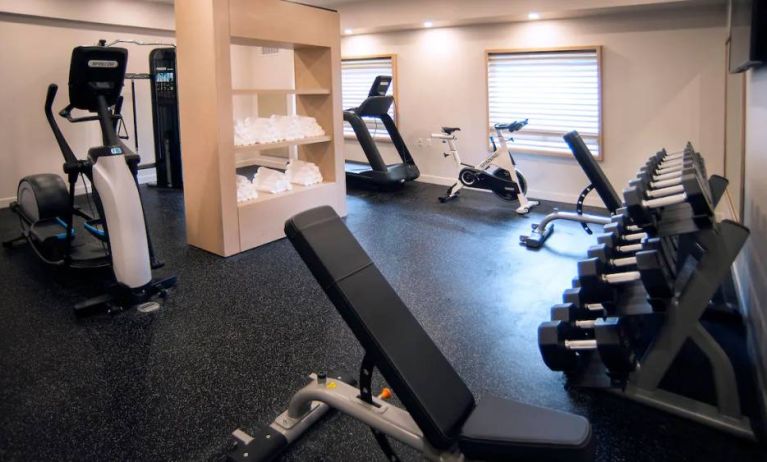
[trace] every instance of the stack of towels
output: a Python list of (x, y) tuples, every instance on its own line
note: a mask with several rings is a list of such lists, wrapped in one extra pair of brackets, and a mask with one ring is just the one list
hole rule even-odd
[(305, 138), (325, 135), (324, 131), (315, 118), (311, 117), (296, 115), (283, 116), (273, 115), (268, 118), (250, 117), (235, 121), (234, 129), (235, 135), (235, 145), (240, 146), (298, 140)]

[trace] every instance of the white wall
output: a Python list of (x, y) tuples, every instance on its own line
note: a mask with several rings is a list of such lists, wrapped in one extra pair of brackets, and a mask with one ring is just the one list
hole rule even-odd
[[(648, 155), (665, 146), (672, 150), (680, 149), (689, 140), (705, 155), (710, 172), (721, 172), (723, 160), (725, 11), (722, 7), (708, 7), (676, 11), (646, 12), (561, 20), (431, 29), (345, 37), (341, 43), (344, 56), (393, 53), (398, 55), (399, 114), (401, 131), (426, 181), (445, 183), (454, 178), (450, 162), (442, 157), (440, 143), (418, 149), (415, 140), (426, 137), (443, 125), (461, 126), (459, 147), (466, 162), (478, 162), (484, 155), (486, 114), (484, 53), (486, 49), (603, 45), (604, 171), (615, 185), (624, 185)], [(587, 180), (574, 160), (517, 155), (519, 166), (528, 178), (532, 197), (573, 202)], [(362, 159), (362, 153), (354, 141), (346, 141), (347, 158)], [(388, 161), (395, 161), (393, 146), (380, 143)]]
[(737, 262), (737, 272), (742, 304), (758, 349), (758, 358), (761, 362), (763, 378), (767, 379), (767, 241), (767, 186), (764, 173), (767, 169), (767, 83), (767, 67), (751, 72), (747, 77), (745, 184), (745, 201), (743, 223), (750, 228), (751, 234)]
[[(5, 207), (14, 197), (18, 180), (25, 175), (47, 172), (62, 173), (63, 158), (44, 116), (43, 108), (47, 85), (55, 82), (60, 88), (53, 108), (58, 111), (68, 103), (67, 86), (70, 54), (74, 46), (95, 44), (100, 39), (112, 40), (117, 38), (150, 41), (173, 42), (172, 32), (133, 27), (137, 24), (173, 24), (173, 6), (138, 3), (90, 0), (13, 2), (2, 0), (0, 4), (0, 80), (0, 107), (4, 108), (0, 115), (0, 138), (3, 142), (0, 151), (0, 207)], [(153, 162), (154, 156), (149, 80), (136, 81), (139, 146), (143, 162)], [(59, 118), (62, 130), (76, 153), (82, 158), (90, 147), (101, 143), (100, 132), (96, 123), (71, 124)], [(140, 47), (128, 45), (129, 52), (128, 73), (148, 73), (148, 53), (154, 47)], [(126, 80), (124, 112), (129, 133), (133, 135), (129, 82)], [(113, 22), (121, 25), (86, 23), (75, 19), (82, 16), (88, 17), (88, 10), (93, 14), (92, 18), (101, 22)], [(45, 18), (46, 14), (60, 14), (76, 20)], [(150, 180), (155, 170), (144, 170), (141, 175), (144, 181)], [(24, 14), (6, 14), (13, 8)], [(127, 141), (128, 146), (133, 147), (132, 139)], [(105, 9), (107, 3), (111, 8)]]

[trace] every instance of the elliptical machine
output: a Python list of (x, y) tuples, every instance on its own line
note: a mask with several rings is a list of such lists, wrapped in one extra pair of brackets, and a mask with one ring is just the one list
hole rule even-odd
[[(117, 136), (115, 128), (120, 116), (115, 106), (119, 106), (128, 56), (127, 49), (98, 46), (75, 47), (72, 53), (69, 78), (69, 104), (58, 114), (72, 123), (99, 121), (104, 145), (89, 148), (86, 160), (77, 158), (62, 133), (52, 113), (52, 106), (59, 88), (54, 84), (49, 85), (45, 105), (45, 114), (65, 161), (63, 168), (68, 180), (68, 189), (61, 177), (55, 174), (38, 174), (25, 177), (19, 181), (16, 201), (9, 207), (19, 217), (21, 235), (3, 243), (6, 248), (25, 239), (39, 258), (47, 264), (74, 269), (94, 269), (111, 267), (115, 281), (106, 293), (77, 304), (74, 310), (79, 314), (96, 307), (105, 307), (111, 312), (135, 306), (144, 312), (158, 310), (159, 304), (151, 300), (157, 295), (165, 297), (167, 289), (176, 284), (175, 276), (157, 280), (152, 278), (152, 269), (164, 266), (155, 258), (147, 228), (136, 175), (140, 158), (126, 147)], [(88, 195), (87, 183), (83, 180), (89, 203), (95, 203), (96, 217), (75, 206), (75, 188), (80, 177), (87, 178), (94, 191)], [(85, 110), (97, 114), (73, 118), (73, 109)]]
[(434, 139), (439, 139), (448, 144), (449, 152), (443, 153), (443, 157), (452, 157), (458, 170), (458, 181), (450, 187), (445, 195), (439, 198), (440, 202), (446, 202), (457, 197), (464, 186), (491, 191), (502, 200), (519, 202), (516, 212), (520, 214), (527, 214), (532, 207), (539, 205), (539, 201), (532, 201), (526, 198), (527, 182), (523, 174), (516, 168), (516, 164), (509, 150), (503, 132), (507, 130), (510, 134), (523, 128), (528, 123), (528, 119), (505, 124), (498, 124), (494, 126), (498, 140), (498, 146), (492, 136), (493, 153), (478, 165), (474, 166), (461, 162), (455, 142), (458, 137), (454, 134), (461, 129), (457, 127), (442, 127), (442, 133), (430, 135)]

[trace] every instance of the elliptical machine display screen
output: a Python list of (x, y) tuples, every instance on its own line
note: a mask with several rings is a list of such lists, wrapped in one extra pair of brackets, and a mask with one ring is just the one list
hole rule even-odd
[(170, 83), (174, 82), (174, 73), (172, 72), (158, 72), (155, 79), (156, 83)]
[(171, 70), (159, 70), (154, 74), (155, 90), (158, 98), (172, 100), (168, 102), (175, 103), (176, 96), (175, 89), (175, 73)]

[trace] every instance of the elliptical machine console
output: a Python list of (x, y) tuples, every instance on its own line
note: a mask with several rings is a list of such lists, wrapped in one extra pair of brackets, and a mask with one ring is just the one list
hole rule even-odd
[(519, 205), (516, 209), (517, 214), (527, 214), (532, 207), (537, 206), (540, 202), (527, 199), (527, 182), (523, 174), (516, 168), (516, 164), (509, 150), (504, 132), (513, 133), (521, 129), (527, 125), (529, 119), (525, 119), (506, 124), (498, 124), (494, 126), (498, 143), (491, 137), (494, 152), (479, 164), (474, 166), (461, 162), (455, 142), (458, 136), (454, 133), (461, 130), (457, 127), (442, 127), (442, 133), (430, 135), (432, 138), (441, 140), (448, 145), (449, 152), (443, 153), (444, 157), (452, 157), (458, 171), (458, 181), (450, 187), (445, 195), (439, 198), (442, 203), (458, 197), (463, 186), (491, 191), (499, 198), (511, 202), (518, 201)]
[[(75, 306), (77, 312), (98, 306), (106, 306), (110, 311), (136, 306), (147, 312), (160, 306), (150, 300), (156, 295), (165, 295), (167, 289), (175, 284), (175, 276), (157, 280), (152, 278), (152, 269), (163, 266), (154, 256), (147, 228), (136, 175), (140, 158), (126, 147), (116, 134), (115, 127), (120, 117), (115, 110), (120, 101), (128, 55), (127, 49), (101, 46), (76, 47), (72, 52), (69, 77), (69, 104), (58, 114), (72, 123), (99, 121), (102, 137), (102, 145), (90, 148), (86, 159), (78, 159), (63, 135), (53, 115), (52, 108), (58, 89), (56, 84), (49, 85), (45, 105), (45, 114), (64, 158), (64, 171), (68, 180), (68, 188), (58, 174), (38, 174), (25, 177), (19, 182), (16, 202), (11, 204), (11, 209), (20, 219), (21, 236), (4, 243), (9, 248), (16, 242), (26, 240), (40, 259), (49, 264), (74, 269), (111, 268), (115, 279), (107, 294), (87, 300)], [(80, 177), (87, 178), (94, 191), (88, 196), (87, 184), (84, 180), (88, 202), (96, 208), (89, 213), (75, 206), (75, 188)], [(87, 111), (92, 114), (76, 118), (71, 114), (74, 109)]]

